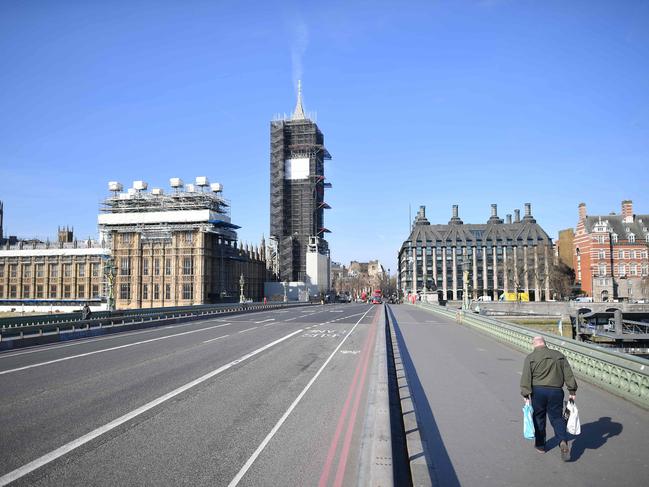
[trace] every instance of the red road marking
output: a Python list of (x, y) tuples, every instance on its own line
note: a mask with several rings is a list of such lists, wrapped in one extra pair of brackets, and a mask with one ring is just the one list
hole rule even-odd
[(325, 487), (327, 484), (338, 443), (345, 421), (352, 398), (356, 390), (356, 386), (360, 372), (365, 362), (365, 357), (370, 355), (372, 330), (375, 329), (374, 325), (379, 320), (375, 319), (381, 314), (377, 312), (371, 324), (372, 328), (363, 345), (358, 364), (355, 371), (352, 382), (349, 387), (347, 396), (336, 427), (335, 433), (332, 439), (318, 485), (320, 487)]
[[(363, 367), (363, 370), (360, 377), (360, 384), (356, 391), (356, 396), (345, 436), (334, 483), (334, 487), (338, 487), (342, 486), (346, 466), (349, 455), (353, 430), (365, 382), (367, 375), (367, 371), (371, 354), (369, 351), (376, 335), (377, 328), (376, 323), (374, 323), (370, 332), (371, 338)], [(378, 317), (381, 313), (376, 313)]]

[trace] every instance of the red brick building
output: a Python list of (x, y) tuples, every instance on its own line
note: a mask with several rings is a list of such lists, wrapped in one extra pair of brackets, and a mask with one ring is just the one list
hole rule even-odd
[(583, 292), (592, 297), (594, 301), (606, 301), (614, 299), (633, 300), (649, 299), (649, 260), (648, 256), (649, 242), (649, 215), (637, 215), (633, 213), (632, 201), (626, 199), (622, 204), (622, 214), (588, 216), (585, 203), (579, 204), (579, 220), (576, 228), (573, 246), (573, 259), (576, 282), (580, 285)]

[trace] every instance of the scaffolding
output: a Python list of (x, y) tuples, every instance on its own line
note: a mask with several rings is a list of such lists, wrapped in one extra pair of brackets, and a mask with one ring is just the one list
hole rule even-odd
[[(317, 246), (324, 252), (328, 250), (328, 243), (320, 236), (327, 231), (324, 227), (324, 210), (331, 208), (324, 200), (324, 190), (332, 185), (325, 182), (324, 171), (324, 161), (332, 159), (324, 144), (324, 136), (315, 123), (307, 118), (291, 119), (271, 121), (271, 189), (271, 235), (277, 242), (280, 280), (306, 281), (306, 251), (314, 236), (318, 242)], [(285, 164), (288, 159), (308, 159), (308, 174), (306, 178), (294, 179), (287, 178)]]
[(171, 243), (173, 232), (195, 231), (216, 234), (221, 238), (231, 242), (236, 241), (237, 237), (235, 230), (239, 227), (230, 223), (230, 202), (221, 196), (222, 186), (217, 183), (215, 189), (206, 191), (207, 179), (198, 177), (206, 182), (196, 191), (192, 185), (188, 185), (188, 190), (183, 189), (182, 181), (173, 179), (176, 183), (171, 193), (165, 194), (160, 188), (146, 192), (146, 183), (135, 181), (134, 186), (123, 193), (121, 184), (114, 182), (108, 184), (112, 194), (100, 204), (99, 228), (103, 238), (110, 242), (111, 232), (124, 233), (136, 232), (140, 234), (143, 242)]

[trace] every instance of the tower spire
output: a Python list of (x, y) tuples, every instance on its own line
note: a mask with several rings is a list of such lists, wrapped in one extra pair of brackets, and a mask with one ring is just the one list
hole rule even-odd
[(301, 80), (298, 80), (298, 93), (296, 106), (291, 119), (294, 120), (306, 119), (306, 117), (303, 108), (302, 97), (302, 93)]

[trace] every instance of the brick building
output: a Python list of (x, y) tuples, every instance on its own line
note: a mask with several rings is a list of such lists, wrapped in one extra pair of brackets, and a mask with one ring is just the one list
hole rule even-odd
[(622, 202), (622, 214), (597, 215), (593, 216), (587, 215), (586, 203), (579, 204), (579, 218), (575, 233), (573, 259), (576, 282), (580, 285), (583, 292), (597, 301), (606, 301), (614, 299), (636, 300), (649, 298), (649, 261), (648, 257), (649, 241), (649, 215), (634, 215), (632, 201), (626, 200)]

